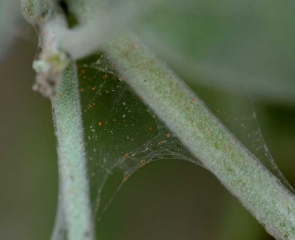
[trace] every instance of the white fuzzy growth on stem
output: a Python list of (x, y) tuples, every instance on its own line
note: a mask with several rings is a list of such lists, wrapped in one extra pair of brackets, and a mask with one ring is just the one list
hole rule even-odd
[[(71, 63), (62, 74), (62, 81), (57, 82), (57, 95), (52, 100), (55, 126), (58, 143), (59, 171), (62, 185), (61, 186), (62, 191), (63, 207), (68, 233), (68, 238), (72, 240), (82, 240), (87, 239), (91, 240), (95, 239), (90, 200), (89, 197), (89, 186), (87, 177), (85, 149), (83, 137), (83, 132), (79, 94), (78, 87), (78, 79), (75, 65)], [(43, 32), (43, 39), (42, 44), (43, 54), (47, 54), (49, 50), (55, 52), (57, 38), (61, 33), (66, 31), (66, 23), (62, 16), (58, 16), (52, 22), (45, 25), (46, 27)]]
[(278, 239), (295, 240), (295, 196), (281, 184), (278, 179), (274, 176), (237, 140), (207, 108), (199, 98), (187, 87), (183, 81), (162, 62), (158, 60), (148, 49), (144, 47), (138, 39), (127, 34), (123, 34), (117, 38), (113, 39), (107, 50), (114, 60), (125, 80), (132, 87), (179, 138), (185, 145), (204, 165), (208, 169), (221, 181), (232, 194), (236, 196), (266, 229), (269, 233)]
[(71, 240), (82, 240), (87, 239), (91, 240), (95, 239), (91, 207), (89, 197), (89, 185), (87, 177), (85, 149), (83, 137), (83, 131), (80, 107), (80, 103), (78, 87), (78, 82), (76, 70), (74, 64), (71, 64), (64, 72), (62, 81), (58, 83), (56, 97), (52, 100), (54, 111), (54, 118), (56, 134), (58, 141), (59, 170), (61, 178), (63, 198), (63, 203), (68, 232), (68, 238)]
[[(110, 9), (106, 9), (102, 12), (102, 8), (91, 12), (93, 16), (90, 21), (85, 21), (77, 27), (69, 31), (60, 38), (58, 42), (60, 48), (71, 56), (71, 58), (76, 60), (88, 56), (96, 51), (104, 49), (108, 41), (117, 34), (125, 29), (130, 25), (136, 25), (136, 22), (148, 12), (153, 7), (157, 4), (158, 0), (143, 1), (135, 0), (128, 0), (118, 4)], [(94, 11), (97, 14), (93, 14)]]
[[(34, 66), (38, 70), (37, 83), (37, 88), (41, 88), (43, 94), (51, 97), (53, 109), (53, 117), (55, 125), (55, 132), (58, 143), (58, 152), (61, 196), (62, 200), (59, 214), (64, 214), (64, 218), (67, 230), (67, 237), (71, 240), (95, 240), (95, 233), (93, 223), (89, 191), (89, 185), (87, 175), (85, 149), (83, 135), (83, 128), (81, 114), (81, 108), (78, 87), (78, 79), (75, 65), (73, 62), (69, 64), (69, 60), (64, 53), (60, 52), (57, 48), (57, 38), (68, 30), (65, 18), (58, 10), (54, 8), (54, 3), (47, 4), (52, 8), (47, 9), (47, 16), (40, 18), (40, 10), (33, 7), (39, 7), (43, 1), (34, 0), (34, 5), (30, 5), (32, 1), (26, 1), (28, 4), (22, 3), (28, 7), (32, 7), (26, 12), (33, 13), (38, 12), (38, 17), (34, 15), (34, 18), (28, 20), (34, 24), (38, 24), (40, 29), (40, 46), (42, 50), (39, 61), (35, 62)], [(58, 91), (56, 96), (51, 96), (50, 84)], [(58, 239), (61, 235), (53, 233), (53, 237)], [(60, 221), (59, 216), (56, 221)], [(54, 227), (61, 227), (57, 225)]]

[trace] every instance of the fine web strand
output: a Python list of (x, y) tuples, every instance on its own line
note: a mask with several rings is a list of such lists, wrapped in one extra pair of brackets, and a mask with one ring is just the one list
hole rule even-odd
[[(78, 67), (83, 116), (88, 164), (88, 170), (90, 181), (92, 203), (96, 218), (101, 219), (102, 214), (107, 210), (116, 194), (133, 173), (144, 165), (153, 161), (175, 159), (189, 161), (202, 166), (199, 160), (195, 158), (191, 154), (165, 125), (143, 102), (140, 96), (137, 96), (120, 75), (116, 72), (115, 67), (110, 58), (99, 53), (89, 58), (79, 62)], [(264, 141), (254, 109), (253, 102), (250, 98), (241, 105), (229, 106), (218, 101), (209, 103), (209, 107), (245, 146), (291, 191), (293, 190), (281, 173), (274, 161)]]
[(255, 103), (252, 99), (251, 92), (248, 86), (241, 85), (241, 89), (246, 89), (247, 94), (243, 94), (244, 97), (238, 97), (234, 95), (227, 95), (226, 97), (222, 97), (219, 93), (217, 98), (211, 96), (211, 101), (209, 105), (206, 100), (207, 105), (223, 123), (243, 144), (256, 158), (259, 161), (273, 174), (280, 180), (283, 185), (287, 187), (290, 191), (294, 193), (294, 190), (282, 173), (278, 167), (267, 145), (262, 133), (262, 129), (260, 125), (258, 120), (260, 115), (260, 111), (257, 112), (254, 107)]
[[(108, 59), (99, 54), (91, 58), (78, 63), (78, 67), (80, 82), (80, 87), (85, 134), (88, 163), (88, 172), (90, 177), (91, 191), (91, 196), (94, 210), (98, 219), (105, 210), (106, 210), (114, 196), (119, 190), (124, 182), (128, 180), (132, 173), (146, 164), (156, 160), (171, 159), (179, 159), (193, 162), (201, 165), (199, 161), (191, 155), (189, 151), (184, 148), (182, 144), (172, 132), (155, 115), (141, 100), (115, 71), (113, 66)], [(106, 184), (111, 186), (111, 190), (103, 190)], [(109, 185), (108, 182), (114, 182)]]

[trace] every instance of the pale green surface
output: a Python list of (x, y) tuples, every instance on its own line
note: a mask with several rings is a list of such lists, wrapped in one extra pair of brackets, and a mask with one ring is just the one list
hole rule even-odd
[[(23, 2), (23, 13), (31, 24), (39, 23), (41, 29), (40, 34), (42, 38), (40, 42), (42, 50), (41, 58), (45, 56), (53, 56), (49, 62), (43, 61), (43, 67), (36, 77), (42, 84), (54, 77), (57, 84), (57, 95), (51, 97), (53, 108), (55, 128), (55, 134), (57, 138), (57, 145), (59, 164), (59, 174), (60, 176), (62, 205), (59, 205), (57, 220), (63, 222), (61, 210), (64, 211), (65, 222), (67, 227), (67, 237), (72, 240), (95, 239), (89, 195), (89, 186), (87, 176), (85, 150), (84, 144), (80, 102), (78, 87), (78, 81), (75, 63), (70, 64), (62, 74), (61, 80), (59, 80), (58, 71), (51, 71), (51, 69), (56, 70), (64, 69), (67, 63), (66, 59), (60, 58), (60, 54), (49, 55), (56, 52), (56, 40), (61, 34), (67, 30), (64, 17), (58, 13), (57, 9), (51, 8), (46, 9), (51, 12), (49, 18), (40, 19), (40, 15), (43, 10), (43, 1), (27, 1)], [(62, 228), (59, 224), (56, 224), (55, 229)], [(59, 238), (59, 234), (54, 233), (53, 236)], [(49, 87), (45, 85), (45, 91)], [(40, 10), (42, 5), (42, 11)]]
[(79, 16), (79, 19), (80, 23), (84, 23), (92, 19), (99, 17), (99, 14), (102, 10), (106, 4), (107, 1), (101, 0), (88, 0), (87, 3), (83, 0), (66, 0), (66, 1), (68, 4), (69, 8), (72, 13), (81, 12), (83, 12), (83, 14)]
[(238, 197), (243, 204), (265, 227), (268, 232), (278, 239), (295, 239), (295, 203), (294, 196), (273, 176), (263, 167), (255, 157), (238, 142), (207, 109), (194, 93), (170, 70), (162, 63), (157, 60), (137, 39), (125, 34), (123, 34), (112, 41), (108, 48), (108, 52), (113, 58), (125, 79), (144, 100), (157, 114), (178, 136), (182, 141), (190, 150), (211, 172), (215, 174), (218, 178), (234, 195)]
[(159, 7), (150, 12), (148, 16), (136, 27), (136, 32), (145, 44), (152, 46), (156, 54), (162, 58), (189, 83), (196, 86), (201, 85), (214, 89), (218, 89), (241, 96), (251, 93), (253, 99), (257, 100), (289, 105), (294, 105), (295, 101), (294, 62), (295, 44), (295, 35), (293, 30), (295, 22), (294, 7), (294, 1), (288, 0), (284, 1), (268, 0), (244, 0), (162, 0)]
[(72, 63), (64, 72), (63, 79), (58, 87), (57, 95), (53, 101), (54, 119), (56, 130), (56, 136), (58, 140), (58, 148), (59, 166), (60, 180), (62, 184), (63, 202), (66, 221), (68, 229), (68, 238), (72, 240), (95, 239), (93, 231), (93, 225), (91, 215), (88, 187), (86, 167), (85, 149), (83, 139), (83, 134), (79, 96), (78, 89), (78, 82), (75, 67)]
[[(110, 44), (108, 48), (109, 54), (113, 57), (125, 79), (157, 114), (178, 136), (194, 155), (199, 158), (206, 167), (217, 176), (222, 183), (236, 196), (240, 199), (244, 205), (266, 228), (272, 235), (279, 239), (295, 239), (295, 215), (294, 211), (295, 203), (294, 198), (286, 188), (260, 164), (258, 160), (237, 141), (207, 109), (194, 93), (187, 88), (183, 82), (163, 64), (157, 61), (155, 57), (136, 40), (126, 35), (122, 35)], [(80, 9), (76, 9), (77, 16), (84, 21), (87, 16)], [(74, 6), (78, 3), (75, 0), (71, 2)]]
[(38, 20), (39, 21), (44, 10), (45, 6), (44, 0), (21, 0), (21, 5), (23, 17), (24, 16), (28, 22), (34, 25), (38, 24)]
[(139, 42), (124, 37), (115, 40), (108, 51), (117, 59), (118, 64), (122, 71), (128, 70), (124, 74), (128, 79), (129, 84), (137, 91), (154, 110), (179, 137), (194, 154), (201, 159), (204, 165), (209, 169), (232, 191), (234, 195), (238, 196), (248, 209), (254, 213), (258, 220), (265, 224), (268, 231), (278, 238), (283, 239), (294, 239), (295, 235), (294, 224), (294, 199), (284, 187), (273, 177), (264, 168), (254, 157), (239, 144), (235, 140), (206, 109), (196, 96), (181, 83), (174, 74), (169, 71), (142, 47)]

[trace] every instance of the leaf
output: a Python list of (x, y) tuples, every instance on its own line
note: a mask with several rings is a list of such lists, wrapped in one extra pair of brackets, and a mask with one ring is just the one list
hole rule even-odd
[(295, 17), (292, 11), (295, 2), (289, 0), (284, 2), (272, 1), (246, 1), (221, 0), (197, 1), (189, 0), (183, 1), (165, 0), (140, 22), (136, 22), (134, 25), (143, 40), (154, 48), (159, 55), (163, 57), (169, 63), (193, 86), (203, 85), (212, 88), (216, 88), (234, 93), (238, 95), (246, 95), (250, 92), (255, 99), (280, 102), (286, 104), (295, 104), (295, 84), (294, 80), (295, 72), (294, 68), (295, 36), (293, 29)]

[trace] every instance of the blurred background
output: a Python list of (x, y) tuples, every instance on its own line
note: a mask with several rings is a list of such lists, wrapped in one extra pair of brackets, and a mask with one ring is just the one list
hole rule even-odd
[[(225, 124), (237, 134), (245, 145), (251, 145), (262, 138), (255, 136), (252, 140), (245, 137), (249, 132), (241, 130), (241, 123), (236, 119), (241, 116), (247, 118), (242, 123), (247, 124), (254, 106), (259, 128), (248, 125), (246, 130), (260, 129), (271, 154), (291, 186), (295, 186), (295, 127), (294, 40), (294, 3), (287, 1), (280, 3), (273, 1), (204, 1), (191, 0), (179, 1), (165, 0), (141, 19), (133, 26), (134, 31), (192, 87), (211, 109), (219, 109), (229, 118), (224, 118)], [(56, 148), (50, 102), (31, 90), (35, 75), (32, 69), (32, 62), (35, 58), (37, 50), (37, 35), (34, 29), (22, 20), (17, 0), (0, 2), (0, 54), (1, 90), (0, 186), (0, 239), (29, 240), (50, 239), (56, 209), (58, 180)], [(241, 205), (217, 180), (211, 173), (199, 166), (188, 162), (173, 160), (163, 160), (147, 164), (134, 173), (120, 189), (98, 223), (98, 238), (104, 240), (187, 239), (234, 240), (268, 240), (272, 239), (250, 214)]]

